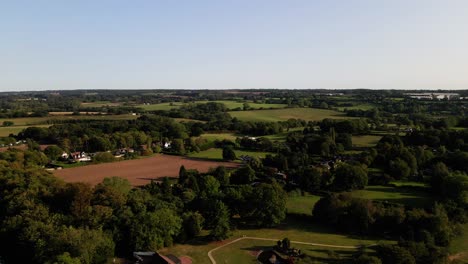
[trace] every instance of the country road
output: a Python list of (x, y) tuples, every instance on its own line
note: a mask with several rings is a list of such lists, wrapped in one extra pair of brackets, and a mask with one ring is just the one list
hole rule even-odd
[[(213, 249), (208, 252), (208, 256), (212, 264), (216, 264), (216, 262), (212, 255), (213, 252), (219, 249), (245, 239), (255, 240), (270, 241), (277, 241), (281, 239), (259, 238), (261, 237), (241, 237), (230, 242)], [(298, 241), (291, 241), (291, 243), (297, 244), (308, 245), (326, 247), (336, 248), (349, 249), (357, 249), (361, 247), (359, 246), (350, 246), (334, 245), (315, 243), (304, 242)]]

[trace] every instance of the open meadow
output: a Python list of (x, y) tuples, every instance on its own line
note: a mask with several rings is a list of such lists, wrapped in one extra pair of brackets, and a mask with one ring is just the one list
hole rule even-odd
[[(147, 111), (165, 110), (169, 110), (174, 108), (178, 108), (187, 103), (179, 102), (166, 102), (168, 103), (150, 104), (146, 104), (136, 105), (136, 107), (139, 107)], [(243, 109), (244, 105), (244, 101), (221, 100), (214, 101), (196, 101), (192, 103), (207, 103), (212, 102), (221, 103), (225, 105), (227, 109), (233, 110), (238, 108)], [(259, 109), (280, 108), (284, 108), (288, 105), (282, 104), (275, 104), (257, 103), (246, 101), (251, 109)]]
[[(226, 244), (234, 240), (245, 236), (250, 237), (273, 239), (274, 241), (266, 241), (250, 239), (241, 240), (216, 250), (212, 254), (217, 263), (255, 263), (256, 256), (260, 250), (266, 249), (270, 249), (276, 244), (276, 240), (282, 239), (286, 237), (293, 241), (341, 246), (349, 246), (372, 245), (381, 241), (378, 239), (341, 234), (328, 227), (317, 224), (310, 218), (313, 206), (320, 197), (306, 194), (305, 196), (296, 195), (288, 197), (287, 206), (288, 215), (285, 221), (280, 225), (274, 228), (244, 229), (238, 229), (233, 231), (232, 239), (216, 242), (208, 242), (203, 235), (185, 244), (179, 244), (158, 251), (163, 254), (172, 254), (178, 256), (189, 256), (193, 261), (193, 263), (203, 263), (207, 264), (211, 263), (208, 257), (208, 252), (211, 250)], [(346, 258), (357, 251), (354, 249), (347, 249), (307, 245), (292, 243), (292, 246), (299, 249), (308, 255), (317, 263), (334, 263), (330, 256), (342, 258)]]
[(368, 186), (363, 190), (356, 190), (352, 192), (353, 196), (360, 198), (369, 199), (382, 202), (398, 203), (414, 207), (418, 207), (429, 208), (432, 206), (433, 200), (430, 196), (429, 192), (425, 192), (424, 189), (417, 189), (401, 186), (403, 187), (379, 186)]
[(310, 108), (287, 108), (283, 109), (262, 110), (244, 111), (234, 111), (228, 112), (231, 116), (243, 121), (269, 122), (284, 121), (291, 119), (302, 119), (308, 121), (320, 121), (326, 118), (337, 119), (351, 119), (351, 117), (347, 117), (344, 113), (336, 111), (324, 109)]
[(288, 197), (286, 205), (288, 214), (310, 215), (312, 214), (312, 210), (315, 204), (321, 197), (316, 195), (312, 195), (308, 194), (302, 195), (297, 194), (295, 195), (290, 194)]
[[(275, 245), (275, 241), (267, 241), (245, 239), (226, 246), (214, 251), (213, 256), (217, 263), (255, 263), (257, 255), (264, 251), (273, 249)], [(334, 248), (310, 245), (307, 245), (291, 242), (291, 247), (299, 249), (308, 256), (309, 256), (306, 263), (314, 263), (321, 264), (334, 263), (337, 259), (344, 260), (349, 259), (356, 253), (357, 249), (339, 248)]]
[(199, 137), (205, 139), (210, 142), (218, 140), (220, 141), (224, 140), (228, 140), (235, 141), (238, 136), (237, 136), (233, 133), (204, 133)]
[(352, 140), (353, 146), (358, 147), (374, 147), (379, 141), (379, 140), (383, 137), (379, 135), (354, 135), (356, 136), (352, 136)]

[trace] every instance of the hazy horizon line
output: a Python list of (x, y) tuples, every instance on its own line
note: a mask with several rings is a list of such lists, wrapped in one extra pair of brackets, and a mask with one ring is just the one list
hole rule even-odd
[(405, 91), (459, 91), (468, 90), (468, 88), (402, 88), (362, 88), (364, 87), (356, 88), (274, 88), (263, 87), (259, 88), (90, 88), (68, 89), (36, 89), (14, 90), (0, 90), (0, 93), (7, 93), (16, 92), (20, 93), (27, 92), (45, 92), (52, 91), (50, 92), (63, 91), (100, 91), (98, 90), (107, 91), (117, 90), (122, 91), (136, 91), (149, 90), (147, 91), (156, 90), (174, 90), (187, 91), (194, 90), (201, 91), (206, 90), (219, 91), (242, 90), (328, 90), (332, 91), (347, 90), (370, 90)]

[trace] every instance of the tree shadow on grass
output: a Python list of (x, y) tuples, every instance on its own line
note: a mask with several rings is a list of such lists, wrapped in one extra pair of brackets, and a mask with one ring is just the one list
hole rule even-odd
[(210, 243), (214, 242), (210, 236), (199, 236), (189, 240), (182, 243), (180, 244), (186, 244), (194, 246), (201, 246), (206, 245)]
[[(363, 236), (361, 235), (338, 232), (335, 228), (318, 223), (314, 220), (312, 216), (303, 214), (288, 214), (284, 222), (275, 228), (282, 230), (295, 230), (303, 232), (308, 232), (322, 234), (326, 234), (341, 235), (353, 239), (360, 240), (364, 239), (369, 240), (380, 240), (376, 237)], [(320, 241), (301, 241), (304, 242), (313, 242), (320, 243)]]
[(372, 200), (382, 202), (395, 203), (404, 205), (412, 207), (420, 207), (427, 208), (432, 206), (433, 200), (430, 196), (430, 194), (425, 187), (411, 187), (405, 186), (388, 188), (384, 189), (380, 186), (366, 186), (366, 191), (378, 192), (385, 193), (390, 193), (398, 197), (378, 198)]

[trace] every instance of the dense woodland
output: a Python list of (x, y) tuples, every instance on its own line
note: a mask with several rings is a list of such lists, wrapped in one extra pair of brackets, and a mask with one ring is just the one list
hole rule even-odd
[[(178, 243), (184, 243), (202, 235), (208, 240), (229, 239), (231, 231), (240, 228), (276, 227), (287, 218), (286, 201), (289, 192), (311, 193), (322, 197), (310, 211), (313, 215), (305, 219), (350, 235), (380, 237), (395, 243), (381, 243), (372, 247), (372, 251), (362, 250), (353, 257), (336, 263), (366, 263), (403, 264), (448, 263), (448, 247), (468, 218), (468, 119), (465, 115), (468, 101), (418, 100), (405, 97), (402, 91), (381, 91), (359, 90), (332, 91), (337, 95), (330, 96), (327, 90), (271, 90), (247, 91), (236, 93), (217, 91), (72, 91), (25, 93), (5, 93), (0, 95), (0, 116), (5, 118), (43, 116), (62, 111), (78, 115), (82, 112), (99, 112), (103, 115), (137, 113), (139, 117), (133, 120), (55, 120), (47, 127), (29, 127), (2, 140), (6, 142), (24, 141), (28, 146), (27, 150), (11, 149), (0, 153), (0, 256), (0, 263), (106, 263), (114, 257), (131, 257), (133, 251), (152, 251)], [(44, 166), (55, 163), (63, 152), (83, 151), (96, 154), (96, 162), (114, 162), (113, 155), (104, 154), (122, 148), (134, 148), (137, 152), (124, 158), (129, 159), (161, 152), (173, 155), (184, 155), (209, 149), (214, 147), (223, 149), (223, 160), (236, 160), (235, 150), (265, 151), (269, 153), (264, 159), (251, 158), (235, 171), (220, 167), (206, 173), (180, 168), (178, 180), (165, 178), (134, 189), (126, 179), (110, 178), (95, 186), (82, 183), (65, 183), (44, 170)], [(320, 121), (293, 119), (275, 122), (242, 121), (230, 116), (228, 107), (215, 100), (230, 100), (282, 104), (289, 108), (343, 109), (345, 115), (354, 119), (324, 119)], [(351, 192), (372, 185), (390, 185), (394, 181), (421, 183), (421, 186), (407, 186), (408, 191), (425, 191), (433, 199), (430, 206), (424, 207), (354, 197)], [(383, 136), (375, 146), (356, 149), (353, 143), (353, 136), (379, 133)], [(206, 132), (228, 131), (239, 135), (236, 140), (222, 140), (210, 141), (199, 136)], [(139, 104), (183, 102), (182, 107), (166, 110), (144, 110)], [(112, 101), (119, 106), (88, 107), (82, 102)], [(263, 136), (286, 133), (285, 141), (276, 141)], [(369, 109), (356, 109), (352, 107), (363, 103), (375, 105)], [(246, 102), (243, 108), (234, 111), (250, 110)], [(164, 148), (165, 142), (171, 142), (171, 148)], [(309, 263), (305, 257), (297, 263)], [(188, 120), (180, 123), (175, 118), (183, 118)], [(468, 95), (468, 91), (460, 91), (461, 96)], [(50, 145), (42, 151), (39, 145)], [(200, 100), (213, 102), (196, 103)]]

